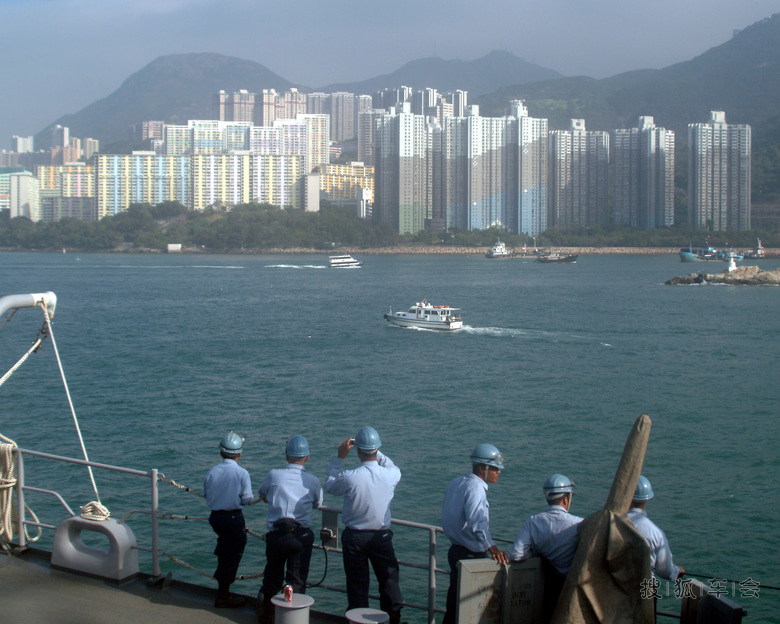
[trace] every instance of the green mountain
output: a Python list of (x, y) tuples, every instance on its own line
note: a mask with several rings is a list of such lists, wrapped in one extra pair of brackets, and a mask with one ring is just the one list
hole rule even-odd
[(515, 85), (554, 79), (563, 77), (560, 73), (524, 61), (505, 51), (493, 51), (483, 57), (472, 61), (448, 60), (433, 57), (409, 62), (394, 72), (359, 82), (332, 84), (317, 90), (329, 93), (343, 91), (359, 94), (372, 94), (383, 89), (407, 86), (415, 89), (436, 88), (441, 94), (459, 89), (468, 91), (470, 98), (490, 93), (506, 85)]
[[(295, 86), (304, 92), (311, 92), (310, 88), (295, 84), (277, 75), (258, 63), (221, 55), (204, 53), (172, 55), (158, 58), (128, 78), (115, 92), (75, 113), (61, 117), (53, 123), (69, 127), (71, 136), (97, 138), (103, 147), (115, 142), (128, 140), (128, 126), (146, 120), (158, 120), (173, 124), (186, 124), (189, 119), (209, 119), (213, 117), (213, 97), (219, 90), (234, 91), (245, 89), (256, 93), (264, 89), (285, 90)], [(416, 88), (430, 87), (445, 91), (464, 88), (471, 94), (488, 93), (502, 86), (558, 77), (558, 73), (525, 62), (506, 52), (494, 52), (474, 61), (445, 61), (441, 59), (425, 59), (408, 63), (394, 73), (361, 82), (333, 85), (316, 89), (327, 92), (346, 91), (362, 94), (369, 94), (379, 89), (404, 85)], [(48, 139), (48, 128), (36, 134), (36, 145), (44, 145)]]
[(776, 14), (740, 31), (730, 40), (689, 61), (673, 65), (664, 69), (632, 71), (601, 80), (577, 77), (506, 87), (478, 99), (482, 115), (503, 115), (510, 99), (523, 99), (531, 116), (549, 119), (551, 129), (567, 128), (571, 118), (585, 118), (587, 129), (610, 130), (635, 126), (639, 115), (653, 116), (657, 125), (673, 129), (681, 136), (687, 132), (687, 124), (708, 120), (710, 110), (725, 110), (728, 123), (748, 123), (756, 126), (777, 114), (780, 97), (780, 14)]
[[(131, 76), (112, 94), (87, 106), (79, 112), (61, 117), (53, 123), (69, 127), (71, 136), (97, 138), (101, 143), (101, 147), (114, 142), (127, 140), (130, 126), (141, 121), (158, 120), (173, 124), (186, 124), (189, 119), (213, 119), (213, 95), (221, 90), (236, 91), (243, 89), (256, 92), (266, 89), (286, 90), (295, 85), (255, 62), (209, 53), (199, 54), (184, 54), (159, 57)], [(35, 136), (36, 145), (44, 145), (49, 135), (45, 129)]]

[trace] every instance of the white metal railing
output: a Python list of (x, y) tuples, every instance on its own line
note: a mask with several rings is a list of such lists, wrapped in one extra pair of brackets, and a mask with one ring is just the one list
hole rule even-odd
[[(72, 458), (15, 447), (12, 451), (16, 453), (17, 481), (15, 489), (17, 505), (18, 545), (21, 549), (28, 545), (24, 530), (20, 527), (31, 526), (54, 530), (57, 526), (27, 519), (25, 511), (25, 492), (34, 492), (52, 496), (66, 511), (70, 517), (77, 516), (60, 493), (53, 490), (34, 487), (26, 484), (24, 457), (31, 456), (141, 477), (150, 480), (150, 508), (132, 510), (126, 513), (118, 523), (124, 523), (132, 515), (140, 513), (151, 516), (151, 547), (135, 546), (138, 550), (150, 552), (152, 560), (152, 574), (155, 579), (161, 578), (160, 555), (158, 477), (158, 469), (143, 471), (90, 461)], [(436, 608), (436, 573), (449, 574), (448, 570), (437, 568), (437, 534), (442, 532), (441, 527), (393, 518), (392, 524), (427, 532), (428, 550), (426, 563), (416, 563), (399, 559), (399, 565), (427, 571), (427, 597), (426, 604), (404, 602), (404, 606), (424, 611), (428, 613), (427, 624), (435, 624), (435, 614), (443, 610)], [(342, 593), (346, 592), (345, 588), (319, 584), (321, 589)], [(326, 507), (321, 507), (319, 512), (340, 515), (342, 509)], [(340, 548), (315, 545), (316, 548), (325, 549), (329, 552), (342, 552)]]

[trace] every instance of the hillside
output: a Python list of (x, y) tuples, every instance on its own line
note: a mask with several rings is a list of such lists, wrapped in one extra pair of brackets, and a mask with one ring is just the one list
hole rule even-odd
[[(258, 63), (216, 54), (181, 54), (160, 57), (129, 77), (115, 92), (75, 113), (61, 117), (53, 123), (69, 127), (71, 136), (98, 138), (103, 146), (128, 139), (128, 126), (146, 120), (159, 120), (174, 124), (186, 124), (189, 119), (210, 119), (213, 115), (212, 103), (214, 94), (220, 90), (233, 91), (244, 89), (257, 93), (264, 89), (285, 90), (295, 86), (305, 93), (313, 90), (308, 87), (297, 85), (277, 75)], [(329, 85), (315, 90), (328, 92), (345, 91), (362, 94), (385, 88), (405, 85), (416, 88), (431, 87), (444, 91), (462, 89), (469, 91), (470, 95), (490, 92), (506, 84), (521, 84), (531, 81), (560, 76), (557, 72), (524, 62), (508, 53), (496, 51), (474, 61), (447, 61), (440, 59), (425, 59), (408, 63), (394, 73), (361, 82)], [(48, 130), (43, 130), (36, 135), (36, 144), (43, 145), (48, 139)]]
[[(97, 138), (103, 145), (128, 139), (128, 126), (146, 120), (159, 120), (174, 124), (186, 124), (189, 119), (212, 119), (214, 94), (221, 90), (234, 91), (245, 89), (256, 92), (265, 89), (285, 90), (296, 85), (277, 75), (258, 63), (216, 54), (181, 54), (159, 57), (132, 75), (112, 94), (87, 106), (79, 112), (61, 117), (54, 123), (69, 127), (71, 136)], [(35, 136), (36, 145), (48, 138), (45, 129)]]
[(776, 14), (742, 30), (730, 40), (688, 61), (659, 70), (643, 70), (624, 73), (607, 79), (571, 78), (507, 87), (477, 99), (483, 115), (503, 115), (508, 99), (524, 99), (531, 116), (549, 118), (551, 129), (566, 128), (571, 118), (585, 118), (588, 129), (605, 130), (634, 126), (639, 115), (652, 115), (658, 125), (670, 128), (683, 136), (689, 123), (708, 120), (709, 110), (725, 110), (729, 123), (747, 123), (756, 125), (777, 114), (780, 95), (780, 14)]
[(382, 89), (406, 86), (416, 89), (434, 88), (443, 93), (459, 89), (466, 90), (471, 98), (490, 93), (506, 85), (524, 84), (562, 77), (560, 73), (524, 61), (505, 51), (492, 51), (488, 55), (472, 61), (446, 60), (439, 58), (428, 58), (409, 62), (393, 73), (382, 75), (365, 81), (333, 84), (317, 89), (327, 93), (343, 91), (361, 94), (371, 94)]

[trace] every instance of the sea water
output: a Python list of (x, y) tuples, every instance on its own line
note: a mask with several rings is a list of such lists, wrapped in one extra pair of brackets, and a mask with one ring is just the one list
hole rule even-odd
[[(527, 516), (545, 509), (541, 483), (557, 471), (578, 483), (571, 512), (585, 516), (603, 506), (629, 430), (639, 414), (648, 413), (653, 423), (643, 471), (657, 494), (646, 508), (668, 536), (676, 563), (708, 578), (730, 579), (726, 594), (749, 611), (749, 621), (780, 622), (780, 592), (760, 588), (757, 598), (743, 580), (780, 587), (779, 438), (780, 287), (664, 286), (663, 281), (694, 270), (719, 271), (726, 265), (682, 265), (676, 255), (582, 255), (575, 265), (538, 264), (529, 259), (489, 260), (480, 255), (364, 256), (362, 269), (327, 269), (327, 255), (136, 255), (0, 253), (0, 295), (52, 290), (59, 296), (53, 332), (90, 460), (144, 470), (156, 468), (177, 482), (199, 491), (206, 471), (219, 460), (217, 442), (231, 428), (247, 437), (242, 459), (257, 489), (268, 469), (284, 465), (284, 443), (291, 433), (307, 436), (313, 452), (306, 469), (322, 479), (339, 443), (366, 424), (379, 430), (385, 452), (403, 471), (392, 505), (393, 517), (439, 525), (442, 495), (449, 480), (470, 470), (469, 453), (478, 442), (492, 442), (504, 453), (506, 468), (488, 492), (493, 536), (511, 542)], [(25, 448), (80, 458), (81, 448), (49, 342), (0, 389), (0, 432)], [(214, 568), (214, 536), (205, 520), (162, 520), (161, 549), (211, 575)], [(463, 331), (440, 332), (392, 327), (381, 316), (390, 309), (403, 309), (420, 300), (462, 308)], [(148, 482), (96, 473), (100, 497), (116, 517), (148, 505)], [(96, 498), (84, 468), (63, 468), (30, 458), (27, 477), (52, 478), (74, 508)], [(23, 309), (0, 332), (0, 373), (8, 369), (32, 342), (43, 315)], [(194, 495), (161, 483), (162, 512), (207, 517), (205, 503)], [(395, 539), (401, 560), (426, 563), (427, 537), (397, 527)], [(403, 567), (401, 581), (406, 600), (425, 604), (427, 582), (424, 573)], [(264, 565), (264, 543), (251, 537), (239, 573), (258, 574)], [(44, 497), (30, 494), (27, 501), (54, 525), (65, 515)], [(163, 559), (163, 570), (181, 579), (214, 584), (197, 573)], [(266, 530), (263, 504), (246, 509), (247, 524), (258, 533)], [(339, 613), (346, 599), (313, 589), (317, 604)], [(340, 556), (331, 555), (324, 584), (343, 585)], [(130, 517), (140, 542), (148, 543), (148, 517)], [(325, 572), (324, 556), (316, 551), (309, 581), (318, 582)], [(439, 567), (446, 568), (447, 538), (439, 537)], [(254, 594), (258, 580), (238, 583), (235, 591)], [(672, 597), (661, 597), (659, 609), (679, 610)], [(407, 609), (405, 620), (424, 621), (424, 614)], [(448, 580), (439, 575), (439, 607)], [(340, 500), (326, 494), (326, 505), (340, 507)], [(780, 267), (780, 262), (764, 260), (763, 268)]]

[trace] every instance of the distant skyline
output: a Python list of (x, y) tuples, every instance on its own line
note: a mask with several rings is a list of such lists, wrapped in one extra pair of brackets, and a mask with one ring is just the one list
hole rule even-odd
[(0, 108), (0, 149), (9, 150), (11, 135), (30, 136), (67, 114), (74, 113), (115, 91), (127, 78), (158, 57), (171, 54), (212, 52), (257, 62), (287, 80), (313, 88), (339, 82), (356, 82), (394, 71), (410, 61), (433, 56), (448, 59), (474, 60), (500, 48), (522, 59), (569, 76), (582, 75), (601, 78), (636, 69), (658, 69), (690, 59), (730, 39), (733, 32), (780, 11), (780, 0), (657, 0), (651, 4), (618, 0), (495, 0), (483, 4), (454, 0), (445, 3), (402, 0), (390, 3), (354, 0), (272, 2), (268, 0), (0, 0), (0, 23), (4, 24), (0, 76), (4, 96)]

